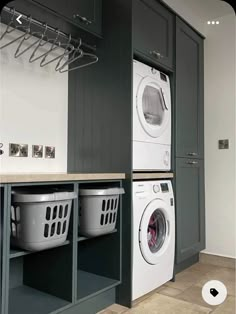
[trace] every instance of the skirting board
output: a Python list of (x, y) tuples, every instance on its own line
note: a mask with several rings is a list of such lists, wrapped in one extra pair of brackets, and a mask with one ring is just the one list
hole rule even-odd
[(236, 268), (236, 259), (234, 258), (225, 257), (221, 256), (204, 253), (200, 253), (199, 260), (200, 263), (209, 264), (217, 266), (229, 268), (234, 269)]

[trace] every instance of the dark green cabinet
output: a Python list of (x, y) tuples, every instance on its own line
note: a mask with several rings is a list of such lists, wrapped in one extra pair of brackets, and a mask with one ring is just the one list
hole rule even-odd
[(176, 228), (177, 232), (176, 237), (176, 264), (180, 263), (198, 253), (205, 248), (205, 219), (204, 196), (204, 164), (203, 160), (181, 158), (177, 158), (176, 163)]
[(170, 12), (157, 1), (153, 0), (133, 0), (133, 43), (135, 52), (142, 55), (143, 57), (151, 59), (153, 63), (154, 62), (168, 68), (172, 68), (173, 64), (173, 27), (174, 17), (172, 13)]
[(70, 0), (66, 1), (50, 0), (51, 1), (45, 0), (36, 0), (34, 1), (45, 7), (58, 14), (62, 17), (66, 19), (76, 25), (84, 29), (96, 34), (101, 35), (102, 31), (102, 0)]
[(175, 177), (176, 201), (176, 268), (177, 272), (189, 266), (198, 256), (199, 252), (205, 248), (205, 212), (204, 189), (204, 112), (203, 89), (204, 84), (203, 61), (203, 38), (182, 20), (176, 17), (176, 68), (175, 111), (175, 143), (174, 147), (176, 176)]
[(199, 35), (191, 28), (177, 17), (176, 26), (176, 157), (203, 158), (204, 141), (203, 138), (204, 119), (203, 96), (203, 75), (203, 38)]

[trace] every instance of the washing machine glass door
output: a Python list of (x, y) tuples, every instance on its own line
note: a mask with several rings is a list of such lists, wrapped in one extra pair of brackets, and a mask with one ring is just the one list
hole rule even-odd
[(163, 133), (167, 126), (170, 118), (170, 110), (168, 102), (163, 89), (161, 87), (158, 80), (157, 80), (148, 76), (143, 78), (138, 87), (136, 98), (137, 103), (136, 104), (137, 111), (138, 115), (141, 125), (146, 133), (152, 137), (157, 138)]
[(150, 203), (146, 208), (143, 214), (140, 224), (139, 233), (139, 237), (140, 249), (143, 256), (147, 263), (152, 264), (157, 264), (160, 257), (165, 251), (167, 248), (169, 243), (170, 223), (169, 217), (168, 216), (167, 205), (163, 200), (157, 199)]

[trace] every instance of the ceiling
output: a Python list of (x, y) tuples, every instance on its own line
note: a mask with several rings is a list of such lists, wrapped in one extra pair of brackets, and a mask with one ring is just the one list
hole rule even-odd
[(216, 19), (230, 14), (234, 14), (234, 10), (227, 2), (220, 0), (161, 0), (168, 5), (181, 16), (189, 22), (194, 27), (200, 32), (206, 36), (206, 30), (205, 26), (207, 21)]
[[(234, 12), (232, 7), (227, 3), (225, 1), (217, 0), (183, 0), (183, 3), (190, 8), (191, 8), (194, 13), (198, 16), (201, 21), (206, 21), (210, 19), (213, 19), (221, 17), (226, 15), (231, 14)], [(178, 2), (178, 0), (173, 1)]]

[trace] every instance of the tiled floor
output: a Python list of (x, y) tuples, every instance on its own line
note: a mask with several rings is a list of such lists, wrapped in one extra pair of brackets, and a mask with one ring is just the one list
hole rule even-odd
[[(236, 314), (236, 307), (235, 302), (236, 298), (235, 289), (235, 269), (199, 263), (178, 274), (175, 282), (169, 282), (164, 285), (153, 292), (135, 301), (132, 309), (125, 308), (116, 304), (99, 313), (106, 314), (167, 314), (199, 314), (203, 313), (222, 314)], [(204, 302), (201, 295), (202, 286), (209, 280), (215, 280), (213, 279), (222, 281), (227, 286), (228, 296), (224, 303), (218, 306), (211, 306)]]

